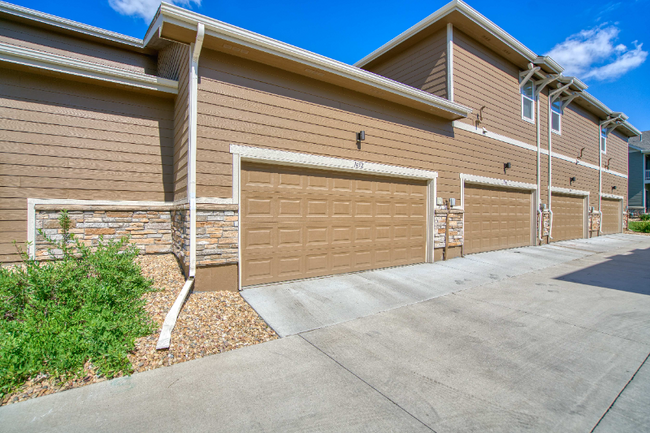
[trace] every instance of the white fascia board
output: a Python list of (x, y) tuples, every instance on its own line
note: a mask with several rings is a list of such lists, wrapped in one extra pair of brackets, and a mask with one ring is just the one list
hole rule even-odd
[(129, 86), (174, 94), (178, 94), (178, 82), (160, 77), (136, 73), (128, 70), (106, 66), (95, 63), (12, 45), (0, 43), (0, 61), (47, 70), (60, 73), (83, 77)]
[(619, 200), (624, 200), (624, 197), (622, 196), (611, 194), (602, 193), (600, 194), (601, 198)]
[(143, 48), (142, 40), (140, 39), (110, 31), (41, 12), (2, 1), (0, 1), (0, 12), (16, 16), (33, 21), (35, 21), (66, 30), (87, 35), (106, 40), (139, 48)]
[(231, 144), (230, 153), (239, 155), (242, 160), (280, 164), (283, 165), (351, 172), (363, 174), (371, 174), (402, 178), (425, 179), (434, 179), (438, 176), (437, 172), (406, 167), (375, 163), (364, 161), (332, 157), (278, 150)]
[(553, 59), (549, 56), (539, 56), (532, 62), (537, 65), (542, 64), (543, 64), (547, 66), (552, 69), (555, 74), (561, 74), (564, 70), (565, 69), (561, 66)]
[(441, 8), (410, 28), (379, 48), (355, 63), (353, 66), (362, 67), (384, 54), (429, 26), (443, 18), (454, 11), (458, 11), (464, 15), (515, 51), (517, 52), (529, 61), (535, 60), (538, 56), (524, 45), (502, 29), (470, 6), (460, 0), (454, 0)]
[[(469, 132), (519, 147), (530, 151), (537, 152), (537, 147), (527, 143), (505, 136), (489, 131), (482, 132), (484, 130), (460, 121), (455, 121), (451, 123), (453, 127)], [(581, 166), (587, 167), (596, 170), (600, 168), (596, 165), (586, 162), (556, 152), (552, 152), (552, 157), (559, 159)], [(604, 172), (627, 179), (628, 175), (607, 169), (603, 169)], [(548, 155), (548, 149), (540, 149), (540, 153), (544, 155)]]
[(204, 23), (206, 35), (217, 38), (264, 52), (299, 63), (308, 68), (329, 73), (403, 97), (428, 105), (436, 109), (445, 111), (461, 117), (466, 117), (471, 114), (472, 109), (429, 93), (367, 71), (279, 41), (196, 13), (167, 3), (161, 3), (160, 12), (165, 21), (191, 29), (195, 29), (198, 22)]
[(495, 178), (486, 177), (468, 174), (461, 173), (460, 176), (461, 181), (465, 183), (470, 183), (503, 187), (518, 189), (529, 190), (537, 190), (537, 185), (521, 182)]
[(559, 193), (568, 195), (585, 196), (589, 196), (590, 192), (589, 191), (577, 190), (568, 188), (556, 187), (552, 186), (550, 190), (554, 193)]

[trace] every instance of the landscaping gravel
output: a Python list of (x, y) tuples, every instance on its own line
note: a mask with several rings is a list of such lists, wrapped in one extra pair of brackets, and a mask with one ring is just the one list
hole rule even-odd
[[(144, 276), (154, 280), (154, 286), (158, 291), (146, 294), (147, 303), (145, 307), (157, 325), (157, 329), (153, 334), (135, 340), (135, 349), (129, 356), (136, 373), (191, 360), (237, 348), (277, 339), (277, 335), (258, 315), (237, 292), (201, 292), (191, 293), (182, 309), (171, 337), (170, 349), (157, 351), (155, 348), (164, 319), (183, 286), (185, 279), (174, 255), (145, 255), (138, 258)], [(41, 396), (106, 380), (103, 376), (97, 374), (91, 363), (87, 363), (82, 376), (74, 379), (62, 380), (44, 375), (32, 378), (12, 394), (6, 396), (0, 401), (0, 405), (9, 404)]]

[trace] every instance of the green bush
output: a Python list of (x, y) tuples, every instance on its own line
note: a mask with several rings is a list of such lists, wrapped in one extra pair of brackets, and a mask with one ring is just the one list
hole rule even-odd
[(642, 214), (639, 216), (641, 221), (650, 221), (650, 214)]
[(113, 378), (118, 372), (129, 373), (133, 370), (127, 355), (134, 347), (135, 338), (153, 333), (153, 323), (144, 309), (143, 294), (152, 290), (152, 282), (144, 278), (139, 267), (135, 262), (138, 251), (127, 239), (104, 241), (102, 237), (95, 251), (76, 240), (68, 231), (70, 223), (65, 210), (59, 220), (63, 229), (63, 240), (57, 241), (47, 238), (58, 251), (51, 249), (62, 259), (43, 262), (30, 260), (23, 253), (23, 267), (0, 268), (0, 398), (31, 377), (44, 373), (57, 377), (69, 377), (82, 373), (85, 361), (91, 361), (101, 375)]
[(629, 229), (633, 231), (644, 233), (650, 233), (650, 221), (641, 221), (637, 222), (631, 221), (633, 222), (629, 222)]

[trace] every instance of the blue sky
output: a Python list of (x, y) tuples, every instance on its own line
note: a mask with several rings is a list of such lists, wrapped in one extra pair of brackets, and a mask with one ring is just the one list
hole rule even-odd
[[(624, 111), (632, 124), (641, 130), (650, 130), (650, 12), (650, 0), (606, 1), (599, 2), (580, 0), (569, 2), (564, 9), (558, 6), (543, 8), (539, 2), (523, 1), (467, 0), (470, 5), (538, 54), (550, 54), (570, 73), (579, 77), (589, 85), (588, 91), (615, 111)], [(447, 1), (386, 1), (380, 0), (311, 2), (301, 1), (274, 2), (270, 1), (220, 2), (209, 0), (174, 0), (178, 4), (203, 14), (350, 64), (356, 61), (444, 5)], [(142, 39), (159, 0), (68, 0), (59, 3), (47, 0), (13, 0), (17, 4)]]

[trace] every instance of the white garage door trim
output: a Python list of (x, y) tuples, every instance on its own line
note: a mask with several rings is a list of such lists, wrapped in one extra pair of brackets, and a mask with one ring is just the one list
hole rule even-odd
[[(376, 175), (401, 178), (427, 180), (426, 247), (426, 262), (431, 264), (434, 260), (434, 237), (435, 229), (434, 206), (436, 202), (437, 172), (406, 167), (375, 163), (365, 161), (324, 156), (295, 152), (232, 144), (230, 144), (230, 152), (233, 156), (233, 174), (232, 178), (233, 190), (232, 203), (240, 206), (238, 216), (241, 212), (241, 162), (245, 161), (287, 166), (294, 166), (370, 175)], [(242, 271), (241, 225), (238, 231), (239, 289), (241, 291)]]
[(584, 197), (585, 202), (583, 204), (583, 239), (589, 238), (589, 200), (590, 193), (589, 191), (577, 190), (568, 188), (556, 187), (551, 186), (551, 192), (561, 194), (567, 195), (580, 196)]
[[(461, 187), (460, 207), (464, 210), (465, 198), (465, 183), (484, 185), (513, 189), (523, 190), (533, 192), (537, 191), (537, 185), (528, 183), (495, 178), (486, 177), (468, 174), (460, 173)], [(535, 207), (534, 197), (531, 201), (531, 207), (530, 212), (531, 218), (530, 225), (531, 229), (530, 238), (530, 245), (535, 245), (535, 236), (537, 225), (537, 213)], [(465, 212), (463, 212), (463, 227), (465, 227)]]

